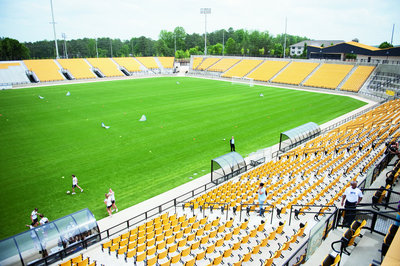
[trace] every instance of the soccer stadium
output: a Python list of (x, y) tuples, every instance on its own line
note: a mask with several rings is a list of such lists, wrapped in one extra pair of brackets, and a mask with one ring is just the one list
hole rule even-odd
[[(280, 56), (255, 56), (220, 54), (199, 53), (183, 59), (172, 56), (127, 56), (63, 57), (30, 59), (0, 61), (0, 108), (1, 178), (5, 200), (1, 220), (0, 265), (268, 265), (400, 265), (400, 190), (398, 183), (400, 171), (400, 46), (379, 48), (354, 41), (304, 41), (287, 47), (289, 54)], [(201, 8), (201, 15), (211, 11)]]

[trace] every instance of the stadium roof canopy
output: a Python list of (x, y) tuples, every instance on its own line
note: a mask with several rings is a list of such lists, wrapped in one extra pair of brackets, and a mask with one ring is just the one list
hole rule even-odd
[(227, 180), (247, 170), (245, 159), (244, 161), (243, 157), (239, 153), (235, 152), (231, 152), (211, 160), (211, 181), (218, 184)]
[(383, 49), (367, 45), (352, 41), (348, 42), (345, 42), (326, 47), (313, 46), (311, 45), (307, 47), (307, 58), (330, 59), (343, 59), (343, 54), (351, 54), (368, 56), (375, 57), (384, 56), (388, 56), (393, 57), (400, 56), (400, 47), (394, 47)]
[(297, 145), (302, 143), (320, 134), (321, 130), (317, 123), (311, 122), (310, 122), (300, 126), (281, 133), (280, 137), (280, 141), (279, 150), (282, 151), (286, 151), (292, 148)]

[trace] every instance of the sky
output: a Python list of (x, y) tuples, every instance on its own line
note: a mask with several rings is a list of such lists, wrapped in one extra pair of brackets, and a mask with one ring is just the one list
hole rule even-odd
[[(205, 0), (201, 1), (187, 0), (52, 0), (55, 20), (57, 38), (61, 39), (64, 32), (67, 39), (110, 37), (125, 40), (135, 37), (145, 36), (157, 40), (161, 30), (173, 31), (175, 27), (182, 26), (188, 34), (196, 33), (203, 34), (205, 30), (205, 15), (200, 14), (200, 8), (211, 8), (211, 14), (207, 15), (207, 32), (228, 28), (239, 29), (266, 31), (275, 36), (285, 32), (285, 19), (287, 19), (287, 34), (302, 36), (317, 40), (339, 40), (350, 41), (357, 37), (360, 43), (371, 45), (378, 45), (384, 41), (391, 42), (393, 23), (395, 27), (393, 39), (393, 45), (400, 45), (400, 0), (336, 0), (332, 1), (316, 0), (246, 0)], [(7, 37), (15, 39), (21, 42), (30, 42), (42, 40), (54, 40), (51, 13), (50, 0), (0, 0), (0, 37)]]

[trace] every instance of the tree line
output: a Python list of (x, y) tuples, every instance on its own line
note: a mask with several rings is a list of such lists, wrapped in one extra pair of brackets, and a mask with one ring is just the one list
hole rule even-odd
[[(58, 48), (60, 57), (76, 58), (101, 57), (149, 56), (174, 56), (177, 58), (187, 58), (191, 55), (204, 55), (204, 34), (195, 33), (191, 34), (186, 33), (183, 27), (176, 27), (173, 31), (161, 30), (158, 40), (154, 40), (144, 36), (138, 37), (134, 37), (129, 40), (114, 39), (108, 38), (99, 38), (95, 39), (87, 38), (72, 40), (57, 40)], [(279, 34), (275, 36), (266, 31), (261, 32), (256, 30), (250, 31), (243, 29), (234, 30), (232, 27), (227, 30), (223, 29), (207, 33), (207, 54), (212, 55), (232, 55), (266, 57), (282, 57), (284, 53), (284, 44), (285, 34)], [(46, 40), (31, 42), (20, 43), (16, 40), (8, 38), (0, 38), (0, 60), (36, 59), (55, 58), (56, 54), (55, 44), (54, 40)], [(309, 38), (287, 34), (286, 37), (286, 49), (285, 54), (289, 56), (289, 46)]]

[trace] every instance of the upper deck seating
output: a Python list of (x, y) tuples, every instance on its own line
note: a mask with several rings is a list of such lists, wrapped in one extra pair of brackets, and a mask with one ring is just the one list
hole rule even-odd
[(280, 74), (273, 79), (272, 82), (290, 84), (299, 85), (315, 68), (319, 65), (318, 63), (300, 62), (293, 62), (283, 70)]
[(90, 71), (90, 67), (84, 59), (77, 58), (75, 59), (59, 59), (57, 60), (63, 68), (68, 70), (73, 76), (74, 78), (79, 79), (83, 79), (96, 78), (96, 77), (93, 72)]
[(230, 68), (231, 67), (235, 64), (240, 61), (240, 59), (230, 58), (223, 58), (215, 64), (206, 70), (210, 71), (223, 72)]
[(123, 67), (130, 72), (137, 72), (141, 71), (140, 65), (134, 58), (130, 57), (121, 57), (117, 58), (114, 58), (114, 59), (117, 63), (118, 64)]
[(262, 62), (262, 60), (256, 60), (244, 59), (241, 61), (221, 76), (225, 77), (243, 77)]
[(357, 68), (346, 81), (341, 88), (341, 90), (351, 91), (355, 92), (358, 92), (359, 90), (370, 75), (374, 70), (376, 68), (373, 66), (358, 66)]
[(160, 62), (163, 68), (168, 69), (172, 69), (174, 66), (174, 57), (158, 57), (158, 59)]
[(352, 69), (354, 65), (333, 64), (329, 64), (325, 63), (319, 68), (313, 74), (304, 84), (306, 86), (319, 87), (323, 88), (336, 89), (342, 81)]
[(260, 81), (268, 81), (289, 63), (289, 61), (275, 61), (267, 60), (263, 63), (256, 69), (247, 76), (249, 78)]
[(60, 69), (53, 59), (41, 59), (39, 60), (23, 60), (28, 69), (34, 72), (40, 81), (55, 81), (64, 80), (64, 76), (60, 73)]
[(117, 65), (110, 59), (112, 58), (87, 58), (88, 62), (94, 67), (99, 69), (105, 76), (110, 77), (120, 76), (124, 76), (124, 74), (119, 70)]
[(147, 68), (150, 69), (158, 69), (159, 67), (157, 63), (154, 58), (155, 57), (137, 57), (135, 58)]

